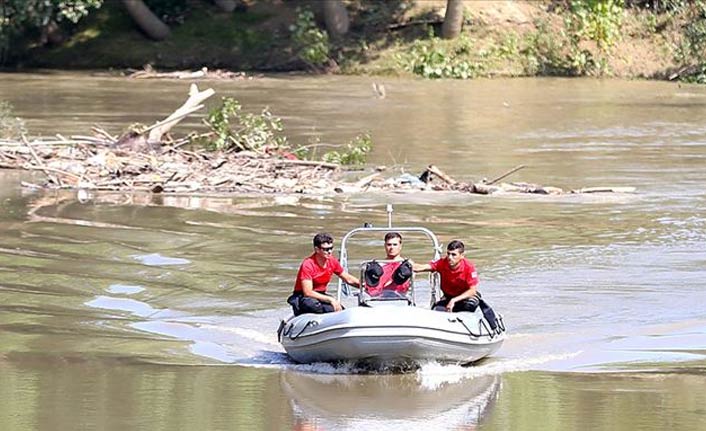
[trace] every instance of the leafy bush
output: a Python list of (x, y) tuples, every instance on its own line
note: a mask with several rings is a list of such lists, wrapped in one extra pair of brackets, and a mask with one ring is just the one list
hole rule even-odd
[[(281, 119), (275, 116), (266, 108), (259, 114), (242, 113), (242, 107), (238, 101), (229, 97), (223, 97), (222, 105), (211, 110), (204, 122), (209, 128), (210, 132), (193, 138), (192, 142), (206, 147), (211, 150), (228, 150), (243, 151), (247, 150), (275, 154), (292, 153), (301, 159), (310, 159), (316, 155), (309, 151), (313, 146), (305, 146), (292, 149), (288, 146), (287, 138), (282, 135), (283, 128)], [(365, 163), (367, 154), (372, 150), (372, 141), (369, 134), (362, 134), (353, 139), (342, 151), (331, 151), (324, 154), (320, 160), (343, 165), (357, 165)]]
[(210, 135), (204, 142), (204, 138), (200, 138), (200, 142), (210, 149), (217, 150), (235, 149), (239, 151), (246, 150), (260, 151), (270, 149), (286, 148), (287, 144), (286, 137), (278, 135), (283, 131), (281, 119), (272, 115), (266, 107), (259, 115), (242, 112), (242, 107), (238, 101), (229, 97), (223, 97), (221, 106), (211, 110), (204, 121), (211, 131)]
[(420, 76), (433, 79), (442, 78), (468, 79), (477, 77), (483, 74), (487, 68), (482, 62), (469, 60), (462, 57), (471, 51), (471, 42), (463, 36), (447, 48), (443, 46), (441, 39), (435, 38), (428, 41), (416, 41), (412, 46), (410, 53), (402, 58), (405, 67), (413, 73)]
[(569, 13), (566, 18), (566, 26), (570, 33), (578, 40), (585, 39), (595, 41), (601, 49), (606, 49), (614, 45), (619, 38), (624, 10), (623, 0), (571, 0), (569, 8)]
[(101, 8), (104, 0), (74, 0), (70, 1), (60, 0), (0, 0), (0, 63), (4, 62), (10, 49), (12, 39), (29, 30), (40, 29), (53, 21), (58, 23), (65, 22), (76, 23), (93, 9)]
[(547, 23), (543, 21), (536, 22), (537, 30), (531, 33), (527, 36), (527, 46), (522, 51), (526, 58), (525, 72), (529, 75), (539, 74), (544, 75), (567, 75), (571, 74), (569, 62), (564, 52), (568, 41), (565, 32), (554, 32), (550, 30)]
[(677, 60), (684, 63), (695, 62), (703, 63), (706, 59), (706, 1), (702, 0), (697, 0), (684, 4), (680, 4), (676, 11), (680, 12), (684, 15), (685, 23), (683, 27), (681, 43), (677, 47), (676, 54)]
[(372, 140), (370, 135), (366, 133), (357, 136), (350, 142), (346, 146), (346, 151), (331, 151), (324, 154), (322, 160), (326, 162), (335, 163), (343, 165), (361, 165), (366, 162), (367, 154), (372, 150)]
[(701, 64), (695, 68), (692, 72), (680, 78), (682, 81), (691, 83), (702, 84), (706, 84), (706, 64)]
[(329, 58), (330, 45), (328, 34), (323, 30), (319, 29), (315, 22), (313, 12), (308, 9), (297, 8), (297, 15), (296, 22), (290, 26), (292, 37), (297, 54), (300, 59), (311, 66), (316, 67), (320, 66), (328, 62)]

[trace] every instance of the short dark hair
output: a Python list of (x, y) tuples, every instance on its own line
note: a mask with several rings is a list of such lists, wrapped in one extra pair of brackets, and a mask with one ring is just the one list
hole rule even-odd
[(400, 244), (402, 241), (402, 237), (400, 233), (396, 232), (389, 232), (385, 235), (384, 240), (386, 242), (390, 240), (396, 238), (400, 240)]
[(314, 248), (315, 247), (320, 247), (322, 244), (327, 243), (333, 243), (333, 238), (330, 234), (323, 232), (322, 233), (318, 233), (314, 236), (313, 241)]
[(465, 247), (463, 242), (459, 240), (452, 240), (447, 246), (447, 251), (451, 251), (456, 250), (460, 251), (460, 253), (464, 253), (465, 249)]

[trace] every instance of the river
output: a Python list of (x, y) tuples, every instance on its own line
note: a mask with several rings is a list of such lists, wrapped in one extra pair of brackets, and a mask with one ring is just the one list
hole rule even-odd
[[(75, 192), (38, 192), (20, 187), (20, 181), (41, 175), (0, 169), (0, 422), (3, 430), (328, 430), (529, 429), (692, 430), (706, 427), (706, 188), (706, 87), (661, 82), (553, 79), (427, 81), (365, 77), (301, 77), (284, 75), (232, 81), (199, 81), (199, 88), (214, 87), (217, 96), (234, 96), (252, 113), (266, 106), (282, 119), (292, 144), (344, 144), (361, 132), (370, 132), (375, 145), (368, 166), (388, 165), (387, 175), (418, 174), (431, 162), (460, 181), (494, 177), (521, 163), (527, 166), (508, 179), (572, 189), (603, 186), (635, 187), (635, 193), (489, 196), (434, 192), (339, 195), (153, 196), (138, 194), (92, 194), (78, 199)], [(387, 203), (394, 204), (394, 224), (427, 226), (444, 242), (461, 238), (479, 270), (483, 295), (504, 317), (510, 337), (496, 354), (471, 368), (430, 363), (409, 374), (370, 374), (348, 367), (291, 364), (276, 340), (275, 329), (290, 310), (285, 302), (301, 259), (310, 252), (313, 233), (327, 231), (337, 238), (365, 222), (385, 226)], [(116, 134), (132, 122), (152, 123), (171, 113), (186, 97), (188, 82), (136, 80), (86, 73), (0, 74), (0, 100), (10, 101), (33, 135), (88, 134), (95, 123)], [(410, 240), (404, 251), (417, 260), (423, 259), (423, 249)], [(364, 252), (382, 253), (382, 241), (361, 245)], [(173, 132), (187, 131), (201, 120), (193, 117)], [(372, 83), (384, 84), (387, 97), (376, 97)]]

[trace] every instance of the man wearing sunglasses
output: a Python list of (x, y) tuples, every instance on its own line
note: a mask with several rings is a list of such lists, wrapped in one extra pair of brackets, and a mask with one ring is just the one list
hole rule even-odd
[(295, 316), (306, 313), (314, 313), (319, 314), (343, 310), (341, 304), (333, 297), (326, 294), (327, 286), (334, 274), (341, 278), (344, 282), (355, 287), (359, 287), (360, 283), (358, 279), (344, 270), (337, 259), (332, 255), (333, 249), (333, 238), (327, 233), (317, 233), (313, 239), (314, 252), (304, 259), (298, 271), (293, 294), (286, 300), (292, 307)]
[[(465, 311), (474, 312), (482, 301), (480, 293), (476, 289), (478, 282), (478, 275), (473, 263), (464, 256), (465, 248), (464, 243), (456, 239), (448, 243), (446, 257), (424, 264), (414, 264), (412, 269), (416, 272), (439, 272), (441, 280), (441, 288), (443, 296), (432, 308), (438, 311), (447, 311), (452, 312)], [(480, 308), (485, 309), (485, 302)]]

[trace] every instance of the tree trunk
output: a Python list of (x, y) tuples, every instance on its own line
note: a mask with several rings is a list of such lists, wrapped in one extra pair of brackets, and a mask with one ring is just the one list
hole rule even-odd
[(324, 0), (323, 5), (324, 18), (327, 31), (332, 38), (340, 37), (348, 32), (350, 24), (349, 16), (344, 4), (343, 4), (342, 0)]
[(151, 39), (158, 41), (163, 40), (170, 35), (169, 27), (156, 16), (142, 0), (122, 0), (123, 4), (131, 17), (142, 31)]
[(464, 7), (463, 0), (447, 0), (447, 6), (444, 21), (442, 27), (442, 37), (446, 39), (454, 39), (461, 33), (464, 17), (463, 18)]
[(222, 11), (227, 12), (232, 12), (236, 9), (237, 4), (236, 0), (214, 0), (215, 5), (219, 7)]

